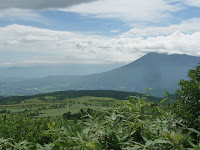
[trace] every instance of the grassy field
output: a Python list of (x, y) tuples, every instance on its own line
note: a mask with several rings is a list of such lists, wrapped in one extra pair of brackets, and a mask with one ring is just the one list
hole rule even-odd
[[(46, 96), (44, 97), (47, 101), (46, 102), (37, 98), (33, 98), (25, 100), (18, 104), (6, 105), (0, 105), (0, 115), (2, 115), (14, 113), (22, 113), (24, 112), (37, 113), (37, 117), (45, 117), (49, 116), (51, 117), (62, 116), (65, 112), (77, 113), (82, 109), (86, 109), (88, 108), (96, 110), (101, 109), (106, 109), (112, 107), (113, 107), (118, 104), (122, 104), (127, 102), (129, 100), (119, 100), (112, 98), (87, 96), (75, 98), (68, 98), (61, 101), (55, 101), (55, 97), (53, 96)], [(5, 110), (10, 113), (4, 113), (3, 110)]]

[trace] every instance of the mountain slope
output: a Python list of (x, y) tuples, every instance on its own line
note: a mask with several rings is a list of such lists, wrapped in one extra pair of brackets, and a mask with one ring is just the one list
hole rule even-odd
[[(18, 94), (34, 94), (39, 93), (56, 91), (63, 90), (92, 90), (90, 89), (116, 90), (131, 91), (144, 93), (146, 88), (152, 88), (152, 95), (157, 96), (164, 96), (163, 90), (167, 90), (173, 94), (178, 87), (177, 84), (180, 79), (187, 79), (187, 71), (195, 66), (200, 62), (200, 58), (192, 56), (184, 55), (172, 55), (153, 53), (149, 53), (141, 58), (129, 64), (119, 68), (106, 72), (98, 74), (89, 75), (81, 76), (51, 76), (43, 78), (20, 82), (16, 82), (6, 83), (3, 88), (9, 89), (11, 93)], [(2, 91), (2, 86), (0, 86), (0, 87)]]

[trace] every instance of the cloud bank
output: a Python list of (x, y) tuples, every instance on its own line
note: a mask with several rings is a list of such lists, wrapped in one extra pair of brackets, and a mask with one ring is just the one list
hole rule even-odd
[(167, 35), (157, 36), (150, 36), (146, 38), (140, 37), (135, 38), (122, 36), (120, 37), (106, 37), (100, 36), (79, 34), (71, 32), (57, 31), (36, 28), (28, 26), (16, 25), (11, 25), (4, 27), (0, 27), (0, 55), (4, 57), (0, 61), (1, 65), (9, 65), (43, 63), (70, 63), (85, 64), (89, 63), (93, 64), (95, 63), (100, 64), (123, 63), (128, 63), (140, 57), (149, 52), (162, 52), (172, 54), (187, 54), (196, 56), (200, 56), (200, 49), (199, 45), (200, 39), (200, 32), (188, 33), (184, 33), (180, 31), (176, 31)]
[(99, 0), (101, 1), (97, 1), (90, 3), (77, 5), (67, 9), (63, 9), (61, 10), (67, 11), (74, 12), (87, 15), (92, 15), (96, 17), (105, 18), (118, 18), (122, 20), (129, 21), (135, 20), (150, 21), (154, 22), (159, 21), (162, 19), (171, 17), (171, 12), (175, 12), (181, 9), (180, 5), (171, 4), (169, 0), (169, 2), (165, 0), (150, 0), (152, 1), (146, 0), (139, 0), (141, 1), (135, 0), (116, 0), (118, 1), (110, 0)]
[(155, 26), (151, 27), (141, 28), (133, 28), (127, 32), (126, 32), (119, 36), (124, 37), (135, 37), (142, 36), (146, 37), (151, 36), (168, 35), (173, 33), (179, 31), (183, 33), (189, 33), (200, 32), (200, 18), (194, 18), (181, 22), (183, 23), (178, 24), (174, 24), (169, 26), (163, 26), (165, 27), (160, 26), (156, 27)]

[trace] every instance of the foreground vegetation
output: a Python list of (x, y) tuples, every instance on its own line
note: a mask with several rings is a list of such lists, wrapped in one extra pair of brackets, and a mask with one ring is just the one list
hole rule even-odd
[[(200, 67), (196, 67), (195, 69), (189, 71), (189, 81), (181, 80), (179, 84), (181, 88), (177, 93), (177, 101), (171, 100), (168, 92), (166, 92), (167, 97), (158, 103), (148, 102), (149, 94), (142, 96), (130, 96), (128, 101), (121, 101), (111, 98), (104, 98), (86, 97), (67, 99), (63, 101), (58, 100), (51, 96), (39, 101), (33, 97), (30, 99), (25, 99), (18, 104), (7, 105), (1, 106), (0, 131), (0, 149), (5, 150), (9, 149), (24, 150), (28, 149), (51, 150), (77, 150), (144, 150), (184, 150), (188, 149), (193, 150), (200, 150), (200, 103), (199, 99), (200, 91), (200, 80), (199, 76), (200, 72)], [(46, 111), (42, 109), (44, 107), (50, 112), (55, 109), (60, 110), (66, 110), (66, 112), (61, 115), (52, 116), (50, 115), (42, 116), (40, 115)], [(67, 107), (72, 107), (76, 108), (79, 106), (85, 106), (73, 112)], [(15, 111), (10, 108), (14, 106), (25, 110), (19, 111)], [(163, 105), (166, 101), (171, 102), (166, 105)]]
[(109, 150), (132, 149), (178, 149), (199, 149), (200, 139), (200, 133), (195, 129), (188, 126), (186, 122), (182, 117), (178, 116), (175, 112), (182, 105), (172, 104), (168, 106), (164, 106), (160, 105), (166, 100), (162, 100), (160, 104), (151, 103), (146, 101), (146, 96), (142, 97), (130, 97), (129, 102), (119, 104), (112, 108), (108, 108), (105, 110), (82, 109), (75, 115), (67, 113), (61, 117), (40, 117), (30, 116), (29, 112), (21, 113), (23, 112), (11, 113), (13, 115), (2, 115), (0, 122), (0, 134), (1, 138), (0, 141), (1, 149), (70, 149), (74, 150), (85, 149), (98, 150), (105, 149)]

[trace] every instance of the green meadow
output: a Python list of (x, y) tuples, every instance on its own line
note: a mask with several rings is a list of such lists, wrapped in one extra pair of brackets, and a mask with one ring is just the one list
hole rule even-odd
[[(15, 113), (24, 113), (22, 112), (37, 113), (37, 117), (48, 117), (46, 116), (55, 117), (62, 116), (65, 112), (78, 113), (81, 109), (85, 109), (90, 108), (96, 110), (104, 110), (108, 108), (114, 107), (116, 105), (124, 104), (129, 101), (127, 100), (119, 100), (112, 98), (101, 97), (83, 96), (85, 97), (69, 98), (64, 99), (61, 101), (56, 101), (56, 97), (52, 96), (44, 96), (41, 101), (39, 98), (33, 98), (27, 99), (18, 104), (6, 105), (0, 105), (0, 112), (4, 110), (8, 111), (10, 114)], [(5, 115), (5, 113), (1, 113), (0, 115)], [(44, 99), (48, 100), (45, 103)]]

